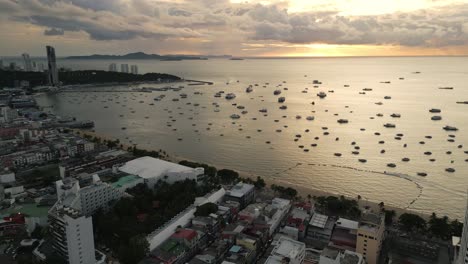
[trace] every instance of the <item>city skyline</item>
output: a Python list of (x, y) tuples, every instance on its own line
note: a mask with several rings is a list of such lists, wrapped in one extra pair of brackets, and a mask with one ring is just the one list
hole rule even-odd
[(408, 2), (389, 0), (372, 3), (360, 0), (312, 1), (291, 0), (287, 1), (221, 1), (199, 0), (194, 1), (174, 0), (157, 1), (147, 0), (91, 1), (78, 0), (70, 1), (45, 1), (41, 0), (25, 1), (0, 0), (0, 30), (6, 41), (0, 43), (0, 55), (17, 55), (19, 50), (39, 57), (44, 53), (40, 47), (51, 44), (61, 51), (60, 56), (91, 54), (123, 54), (138, 51), (161, 54), (179, 54), (210, 55), (228, 54), (236, 56), (411, 56), (446, 55), (468, 55), (468, 26), (467, 19), (468, 3), (455, 0), (444, 0), (438, 1), (420, 0)]

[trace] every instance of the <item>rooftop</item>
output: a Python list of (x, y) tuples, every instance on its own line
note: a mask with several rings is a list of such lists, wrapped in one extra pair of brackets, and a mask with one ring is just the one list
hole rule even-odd
[(126, 164), (119, 168), (119, 170), (130, 174), (137, 175), (145, 179), (156, 178), (163, 176), (169, 173), (190, 172), (195, 169), (188, 167), (158, 159), (146, 156), (139, 158), (126, 162)]
[(254, 185), (243, 183), (241, 182), (232, 187), (232, 189), (227, 192), (227, 196), (228, 195), (235, 197), (242, 197), (254, 189)]
[(275, 255), (285, 257), (292, 259), (296, 259), (305, 249), (305, 244), (301, 242), (290, 239), (286, 237), (281, 237), (277, 243), (277, 245), (273, 250), (271, 255)]
[(119, 188), (124, 187), (124, 186), (133, 182), (140, 179), (140, 177), (133, 175), (126, 175), (128, 176), (124, 176), (120, 178), (119, 179), (119, 180), (111, 184), (111, 186), (115, 188)]
[(3, 210), (0, 211), (0, 217), (2, 218), (6, 216), (8, 216), (14, 213), (21, 213), (31, 217), (46, 217), (51, 206), (42, 206), (38, 207), (37, 204), (21, 204), (23, 205), (19, 205), (11, 207), (7, 209)]
[(320, 228), (324, 229), (327, 222), (328, 218), (328, 216), (316, 213), (315, 212), (309, 224), (309, 225)]
[(340, 228), (355, 230), (358, 229), (359, 223), (355, 221), (350, 220), (343, 218), (339, 218), (336, 222), (336, 226)]
[(172, 237), (177, 238), (182, 238), (187, 240), (191, 240), (195, 238), (197, 236), (197, 232), (195, 230), (187, 229), (179, 229), (181, 230), (176, 230), (176, 231), (172, 236)]

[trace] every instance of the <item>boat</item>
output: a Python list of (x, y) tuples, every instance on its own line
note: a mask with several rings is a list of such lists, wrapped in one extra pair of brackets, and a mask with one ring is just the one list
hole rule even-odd
[(233, 93), (228, 93), (225, 97), (225, 99), (230, 100), (236, 98), (236, 95)]
[(321, 98), (324, 98), (328, 95), (324, 92), (322, 91), (318, 93), (317, 92), (317, 96)]
[(281, 94), (281, 90), (275, 90), (274, 93), (274, 95), (278, 95)]
[(341, 124), (345, 124), (349, 122), (348, 121), (347, 119), (338, 119), (337, 122)]
[(267, 113), (267, 109), (265, 108), (263, 108), (259, 110), (259, 112), (266, 113)]
[(365, 91), (371, 91), (374, 89), (370, 88), (365, 88), (361, 90)]
[(427, 173), (422, 172), (418, 172), (417, 175), (420, 176), (424, 177), (427, 176)]
[(374, 104), (379, 105), (383, 105), (383, 103), (381, 102), (377, 102)]
[(441, 113), (441, 110), (439, 109), (433, 108), (428, 111), (431, 113)]
[(402, 116), (400, 114), (394, 113), (390, 115), (391, 117), (395, 118), (399, 118)]
[(306, 119), (310, 121), (313, 121), (315, 119), (314, 116), (307, 116)]
[(296, 115), (296, 119), (301, 119), (302, 117), (300, 115)]
[(451, 173), (455, 172), (455, 169), (453, 168), (448, 168), (444, 170), (446, 170), (446, 171)]
[(240, 112), (245, 115), (246, 114), (249, 112), (247, 111), (243, 110), (245, 111)]
[(250, 85), (246, 88), (246, 92), (249, 93), (253, 91), (252, 85)]
[(448, 126), (443, 127), (444, 130), (449, 131), (457, 131), (458, 129), (458, 128), (450, 126), (446, 125)]
[(217, 93), (213, 96), (215, 97), (219, 97), (218, 98), (222, 96), (221, 93)]
[(334, 153), (335, 156), (340, 157), (343, 155), (340, 153)]
[(362, 163), (366, 163), (368, 161), (365, 159), (358, 159), (358, 161)]
[(279, 103), (281, 103), (285, 102), (286, 98), (284, 97), (279, 97), (278, 100)]
[(391, 168), (395, 168), (396, 166), (396, 164), (392, 163), (388, 163), (387, 166)]
[(436, 121), (442, 120), (442, 117), (440, 116), (433, 116), (432, 115), (431, 120)]
[(313, 84), (321, 84), (323, 83), (318, 80), (313, 80)]
[(240, 105), (238, 107), (237, 105), (237, 109), (243, 110), (244, 108), (245, 110), (245, 107)]
[(410, 159), (405, 157), (405, 158), (402, 159), (402, 161), (407, 162), (411, 161), (410, 160)]
[(232, 114), (230, 117), (230, 118), (235, 119), (239, 119), (240, 117), (240, 116), (236, 114)]
[(385, 95), (384, 99), (388, 100), (393, 98), (390, 96), (386, 96)]
[(287, 108), (287, 106), (285, 105), (283, 105), (279, 107), (279, 109), (284, 110), (288, 109)]
[(384, 124), (384, 127), (389, 128), (395, 128), (396, 126), (396, 125), (391, 123), (388, 123)]

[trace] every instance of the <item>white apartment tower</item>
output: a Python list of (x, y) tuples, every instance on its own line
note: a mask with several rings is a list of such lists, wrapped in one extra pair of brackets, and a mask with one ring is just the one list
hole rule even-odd
[(56, 59), (55, 50), (52, 46), (47, 46), (46, 48), (47, 52), (48, 64), (48, 76), (49, 84), (55, 86), (59, 84), (59, 78), (58, 71), (56, 63)]
[(116, 63), (113, 63), (109, 64), (109, 72), (117, 72), (117, 65)]
[(24, 67), (26, 68), (24, 68), (26, 72), (30, 72), (34, 70), (33, 69), (31, 61), (29, 54), (25, 53), (23, 53), (22, 56), (24, 60)]
[(463, 224), (462, 236), (460, 242), (460, 246), (457, 259), (456, 258), (456, 263), (459, 264), (468, 264), (468, 201), (467, 199), (467, 204), (465, 212), (465, 216)]
[(134, 74), (138, 74), (138, 66), (136, 65), (131, 65), (131, 73)]
[(121, 72), (124, 73), (129, 73), (129, 69), (128, 64), (121, 64)]

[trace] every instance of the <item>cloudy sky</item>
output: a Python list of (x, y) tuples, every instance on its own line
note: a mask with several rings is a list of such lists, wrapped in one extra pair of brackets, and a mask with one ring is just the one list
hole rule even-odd
[(270, 1), (222, 0), (0, 0), (0, 55), (16, 55), (27, 52), (33, 55), (45, 55), (45, 45), (51, 44), (56, 47), (58, 56), (90, 54), (122, 54), (138, 51), (162, 54), (231, 54), (237, 56), (356, 56), (389, 55), (468, 55), (468, 0), (274, 0)]

